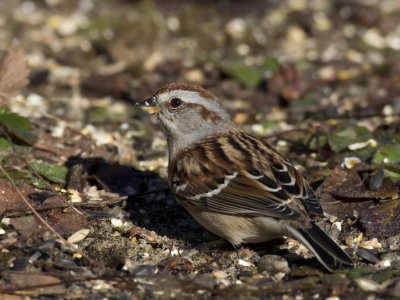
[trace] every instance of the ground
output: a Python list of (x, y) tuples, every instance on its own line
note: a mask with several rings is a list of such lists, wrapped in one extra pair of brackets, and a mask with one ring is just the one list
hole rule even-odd
[[(388, 299), (400, 297), (400, 209), (399, 205), (400, 167), (400, 2), (395, 0), (181, 1), (6, 0), (0, 2), (0, 119), (0, 211), (2, 215), (0, 231), (0, 292), (4, 299), (56, 298), (159, 299), (259, 299)], [(355, 268), (328, 273), (302, 244), (289, 238), (235, 248), (205, 230), (174, 200), (167, 183), (167, 144), (156, 120), (135, 108), (134, 103), (150, 96), (161, 86), (172, 81), (202, 85), (219, 97), (239, 127), (273, 145), (303, 173), (320, 198), (326, 217), (314, 220), (355, 260)]]

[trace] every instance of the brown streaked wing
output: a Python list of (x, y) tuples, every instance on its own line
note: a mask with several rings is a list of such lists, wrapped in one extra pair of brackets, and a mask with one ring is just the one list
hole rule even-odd
[[(229, 214), (234, 214), (254, 216), (269, 216), (293, 220), (303, 220), (307, 215), (305, 207), (312, 213), (318, 214), (321, 209), (318, 201), (311, 189), (294, 167), (285, 161), (276, 153), (261, 142), (254, 146), (256, 138), (250, 136), (251, 141), (247, 142), (243, 141), (245, 135), (240, 131), (241, 139), (235, 139), (235, 132), (230, 136), (222, 136), (217, 139), (213, 138), (204, 140), (173, 162), (171, 171), (176, 172), (182, 184), (186, 184), (185, 188), (175, 192), (178, 198), (209, 210)], [(191, 162), (191, 166), (177, 170), (173, 165)], [(200, 171), (195, 177), (189, 170), (193, 168)], [(274, 158), (272, 163), (265, 161)]]

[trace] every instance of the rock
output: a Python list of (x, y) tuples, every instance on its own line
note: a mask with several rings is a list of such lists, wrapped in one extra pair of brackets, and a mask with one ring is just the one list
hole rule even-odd
[(260, 259), (258, 263), (258, 269), (259, 273), (266, 272), (272, 275), (276, 274), (277, 273), (282, 272), (286, 274), (289, 270), (288, 262), (283, 257), (276, 255), (265, 255), (260, 258)]
[(38, 227), (39, 227), (38, 222), (35, 216), (31, 215), (32, 216), (25, 216), (13, 218), (11, 221), (11, 224), (16, 231), (21, 234), (24, 235), (31, 233), (36, 231)]
[(146, 278), (154, 275), (158, 273), (158, 269), (157, 266), (144, 264), (138, 266), (132, 271), (132, 275), (133, 275), (138, 278)]

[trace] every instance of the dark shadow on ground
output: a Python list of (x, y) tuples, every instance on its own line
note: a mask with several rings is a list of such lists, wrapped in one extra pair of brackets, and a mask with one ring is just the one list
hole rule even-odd
[(127, 165), (121, 165), (117, 163), (110, 164), (101, 157), (86, 159), (76, 156), (71, 158), (67, 161), (66, 165), (70, 171), (68, 175), (67, 187), (82, 190), (85, 185), (97, 185), (98, 189), (103, 189), (109, 192), (118, 194), (121, 196), (129, 195), (128, 200), (123, 203), (123, 208), (134, 223), (141, 227), (172, 239), (176, 239), (186, 241), (194, 245), (208, 241), (211, 235), (208, 231), (202, 228), (175, 200), (169, 189), (168, 182), (164, 179), (160, 178), (157, 173), (148, 171), (143, 172)]

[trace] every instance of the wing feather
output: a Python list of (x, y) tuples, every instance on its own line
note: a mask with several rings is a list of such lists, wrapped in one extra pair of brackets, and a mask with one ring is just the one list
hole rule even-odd
[(251, 216), (267, 216), (291, 220), (304, 220), (311, 213), (322, 216), (322, 210), (318, 200), (311, 188), (293, 166), (285, 160), (267, 144), (239, 130), (227, 136), (221, 136), (217, 138), (207, 139), (187, 150), (170, 163), (170, 174), (175, 174), (171, 187), (179, 200), (189, 202), (193, 205), (212, 211), (228, 214), (233, 214)]

